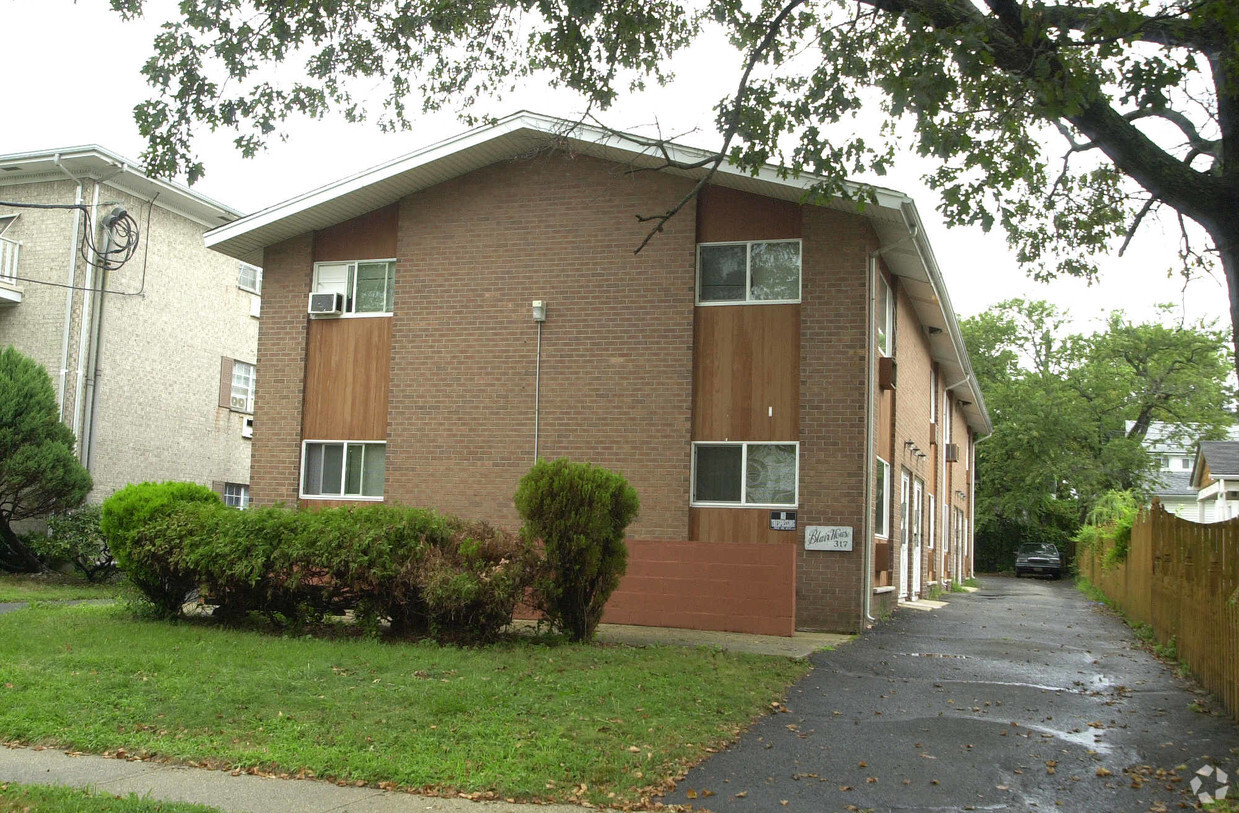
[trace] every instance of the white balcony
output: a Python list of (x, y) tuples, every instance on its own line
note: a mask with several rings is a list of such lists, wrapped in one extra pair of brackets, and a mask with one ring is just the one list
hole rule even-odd
[(21, 244), (16, 241), (0, 237), (0, 306), (21, 303), (22, 295), (18, 285), (18, 263)]

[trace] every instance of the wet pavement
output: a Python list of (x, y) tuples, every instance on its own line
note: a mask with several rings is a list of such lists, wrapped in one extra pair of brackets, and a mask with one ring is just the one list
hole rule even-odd
[[(1216, 701), (1140, 647), (1118, 616), (1082, 596), (1070, 582), (988, 577), (977, 594), (950, 596), (948, 606), (929, 613), (904, 610), (852, 644), (811, 656), (816, 669), (790, 691), (784, 712), (765, 717), (735, 745), (690, 772), (663, 801), (718, 811), (936, 811), (973, 810), (1162, 811), (1196, 803), (1188, 785), (1198, 769), (1214, 764), (1230, 776), (1238, 766), (1239, 730)], [(1202, 780), (1202, 791), (1216, 790), (1215, 775)]]

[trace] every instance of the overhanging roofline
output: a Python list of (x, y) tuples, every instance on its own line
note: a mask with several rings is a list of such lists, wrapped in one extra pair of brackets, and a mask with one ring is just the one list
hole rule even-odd
[[(655, 147), (650, 140), (575, 121), (522, 111), (273, 205), (206, 233), (207, 247), (260, 266), (264, 248), (305, 233), (334, 225), (398, 201), (408, 195), (513, 156), (555, 146), (638, 168), (653, 169), (685, 177), (701, 178), (708, 170), (667, 168), (666, 162), (687, 165), (712, 157), (712, 152), (667, 141)], [(972, 404), (964, 408), (970, 427), (987, 436), (993, 429), (937, 264), (914, 203), (908, 196), (894, 190), (847, 183), (848, 192), (872, 191), (873, 200), (862, 205), (842, 198), (827, 202), (826, 206), (866, 217), (877, 233), (888, 269), (908, 283), (922, 324), (926, 326), (932, 354), (956, 390), (967, 388)], [(770, 164), (751, 174), (724, 163), (712, 179), (712, 183), (798, 203), (821, 178), (810, 174), (792, 175)]]
[(97, 181), (144, 200), (154, 200), (156, 205), (186, 217), (209, 229), (242, 217), (241, 212), (178, 183), (153, 177), (143, 171), (140, 163), (124, 157), (101, 146), (94, 144), (0, 155), (0, 188), (8, 185), (68, 180), (65, 171), (77, 178)]

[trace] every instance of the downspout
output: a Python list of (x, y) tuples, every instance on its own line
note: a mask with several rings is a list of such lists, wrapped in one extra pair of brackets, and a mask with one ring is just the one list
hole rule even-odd
[(533, 462), (536, 466), (538, 461), (539, 449), (540, 421), (540, 368), (543, 322), (537, 321), (537, 341), (535, 375), (535, 414)]
[[(91, 321), (92, 291), (94, 287), (94, 267), (91, 261), (87, 263), (79, 340), (76, 387), (75, 392), (74, 419), (72, 429), (78, 441), (78, 458), (84, 462), (85, 450), (80, 434), (84, 412), (85, 367), (88, 348), (89, 330)], [(101, 183), (96, 180), (91, 209), (91, 222), (87, 228), (95, 229), (97, 223), (97, 209)]]
[[(75, 210), (69, 255), (66, 283), (64, 327), (62, 336), (61, 359), (59, 372), (58, 401), (59, 420), (64, 421), (65, 402), (73, 301), (76, 272), (76, 262), (78, 255), (79, 233), (82, 216), (80, 210)], [(53, 163), (76, 185), (75, 206), (81, 206), (83, 197), (83, 187), (81, 179), (75, 176), (62, 164), (60, 154), (55, 154)]]
[(876, 302), (876, 290), (877, 258), (881, 249), (870, 253), (866, 282), (867, 324), (865, 359), (866, 368), (865, 377), (865, 453), (862, 521), (863, 561), (864, 572), (862, 605), (865, 623), (871, 624), (877, 621), (872, 615), (873, 537), (873, 480), (875, 472), (874, 424), (877, 416), (874, 405), (875, 397), (874, 366)]
[[(90, 339), (90, 360), (87, 372), (87, 382), (82, 433), (83, 455), (82, 464), (90, 473), (95, 441), (93, 427), (98, 395), (98, 365), (100, 354), (100, 341), (103, 313), (104, 296), (102, 292), (108, 288), (108, 268), (106, 259), (99, 275), (99, 290), (95, 292), (87, 292), (96, 300)], [(112, 231), (105, 232), (103, 257), (107, 257), (112, 247)]]

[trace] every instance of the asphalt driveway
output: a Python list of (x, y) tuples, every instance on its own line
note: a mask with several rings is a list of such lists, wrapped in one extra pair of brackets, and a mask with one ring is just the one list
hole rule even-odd
[[(695, 769), (662, 801), (712, 810), (891, 811), (999, 810), (1138, 811), (1174, 810), (1196, 801), (1188, 786), (1199, 768), (1214, 764), (1230, 775), (1236, 766), (1239, 730), (1213, 700), (1142, 649), (1119, 617), (1083, 597), (1070, 582), (989, 577), (976, 594), (951, 596), (948, 606), (930, 613), (906, 609), (850, 645), (812, 656), (816, 669), (790, 691), (786, 712), (767, 716), (734, 746)], [(1200, 789), (1216, 789), (1213, 776)]]

